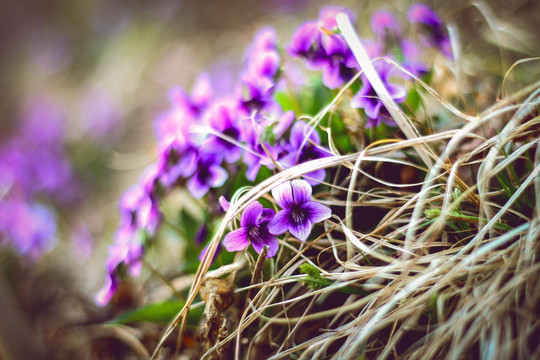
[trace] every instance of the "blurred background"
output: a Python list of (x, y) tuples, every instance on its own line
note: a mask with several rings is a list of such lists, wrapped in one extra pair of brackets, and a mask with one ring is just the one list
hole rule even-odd
[[(155, 159), (154, 118), (169, 107), (168, 90), (177, 85), (190, 89), (199, 73), (208, 72), (215, 81), (216, 91), (231, 92), (242, 65), (244, 52), (257, 30), (264, 26), (275, 27), (282, 47), (288, 43), (295, 29), (304, 21), (316, 19), (320, 6), (336, 4), (351, 8), (356, 13), (360, 32), (369, 31), (369, 15), (375, 10), (384, 8), (405, 14), (411, 1), (239, 1), (171, 1), (75, 1), (61, 0), (41, 1), (0, 1), (0, 320), (0, 358), (118, 358), (116, 350), (129, 336), (94, 326), (111, 318), (111, 309), (96, 306), (94, 295), (103, 284), (107, 246), (111, 244), (118, 222), (118, 200), (125, 191), (138, 182), (140, 175)], [(440, 87), (444, 96), (469, 99), (466, 111), (480, 111), (496, 101), (502, 75), (517, 59), (539, 55), (540, 3), (530, 0), (496, 0), (474, 5), (466, 1), (428, 2), (450, 26), (460, 46), (459, 75), (451, 88), (443, 75)], [(538, 62), (519, 66), (508, 82), (506, 91), (514, 91), (528, 81), (540, 78)], [(158, 270), (163, 271), (179, 266), (174, 255), (166, 261), (152, 263)]]

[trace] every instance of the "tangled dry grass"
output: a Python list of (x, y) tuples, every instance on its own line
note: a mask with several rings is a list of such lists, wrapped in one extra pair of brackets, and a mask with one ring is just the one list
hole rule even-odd
[[(450, 105), (433, 89), (415, 79), (418, 86), (459, 124), (453, 130), (429, 131), (429, 116), (423, 119), (409, 119), (385, 92), (367, 56), (349, 24), (342, 17), (340, 26), (363, 69), (406, 138), (375, 142), (360, 152), (319, 159), (282, 171), (251, 189), (243, 189), (237, 193), (196, 275), (186, 306), (171, 324), (162, 339), (162, 344), (179, 323), (184, 328), (186, 315), (199, 290), (209, 280), (229, 273), (238, 278), (262, 275), (262, 279), (236, 288), (233, 293), (246, 306), (236, 306), (229, 310), (230, 331), (208, 347), (203, 359), (223, 358), (318, 359), (395, 359), (540, 358), (539, 334), (540, 318), (539, 256), (540, 212), (540, 115), (540, 81), (502, 99), (475, 117), (466, 115)], [(334, 216), (325, 223), (325, 232), (306, 245), (288, 237), (282, 241), (280, 252), (263, 266), (247, 254), (238, 254), (236, 262), (216, 273), (208, 273), (212, 257), (228, 226), (249, 202), (268, 195), (271, 189), (283, 181), (296, 178), (319, 168), (331, 169), (334, 181), (326, 183), (328, 190), (317, 199), (333, 209)], [(348, 95), (346, 86), (335, 99), (309, 121), (327, 132), (329, 144), (333, 149), (331, 130), (319, 124), (322, 119), (344, 111), (343, 101)], [(223, 293), (229, 297), (233, 289)]]

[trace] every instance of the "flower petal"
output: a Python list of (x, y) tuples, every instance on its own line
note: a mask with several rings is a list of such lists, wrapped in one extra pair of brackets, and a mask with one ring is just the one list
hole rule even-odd
[(252, 241), (252, 245), (255, 250), (259, 255), (265, 245), (269, 247), (269, 249), (266, 257), (269, 258), (274, 256), (279, 248), (279, 243), (275, 236), (272, 235), (267, 232), (266, 233), (267, 235), (262, 239), (260, 239), (264, 241)]
[(285, 182), (272, 189), (272, 195), (276, 201), (279, 206), (285, 209), (289, 209), (294, 203), (293, 195), (293, 191), (290, 182)]
[(217, 165), (215, 165), (210, 167), (209, 172), (210, 172), (212, 177), (210, 181), (211, 186), (215, 188), (220, 187), (224, 184), (228, 177), (228, 174), (225, 169)]
[(302, 205), (301, 208), (309, 219), (313, 224), (317, 223), (329, 218), (332, 212), (330, 208), (320, 203), (314, 201), (310, 201)]
[(317, 169), (319, 170), (305, 174), (306, 180), (309, 184), (313, 186), (318, 184), (325, 180), (326, 175), (326, 171), (323, 169)]
[(311, 186), (307, 181), (299, 179), (291, 180), (291, 184), (293, 199), (293, 203), (296, 205), (302, 205), (302, 204), (310, 201), (311, 199), (312, 190)]
[(276, 235), (280, 235), (284, 233), (288, 230), (290, 225), (289, 216), (289, 211), (287, 210), (283, 210), (278, 212), (275, 216), (268, 224), (268, 229), (270, 233)]
[(275, 211), (272, 209), (263, 209), (259, 224), (267, 223), (273, 219), (275, 215)]
[(210, 187), (210, 186), (199, 181), (197, 174), (196, 174), (187, 182), (187, 187), (192, 196), (198, 199), (202, 198), (208, 191)]
[(228, 252), (236, 251), (240, 251), (245, 249), (249, 244), (247, 236), (248, 229), (243, 227), (228, 233), (223, 240), (223, 244)]
[(248, 228), (254, 226), (259, 226), (259, 219), (263, 211), (263, 207), (258, 201), (254, 201), (248, 205), (244, 210), (241, 216), (241, 227), (245, 227)]
[(306, 218), (302, 223), (298, 222), (299, 223), (293, 223), (291, 222), (289, 227), (289, 231), (293, 236), (302, 241), (306, 240), (310, 233), (312, 228), (312, 224), (310, 220)]

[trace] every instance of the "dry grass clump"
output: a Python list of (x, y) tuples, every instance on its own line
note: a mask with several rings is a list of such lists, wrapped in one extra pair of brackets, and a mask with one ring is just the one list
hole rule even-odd
[[(229, 331), (211, 346), (202, 358), (273, 359), (387, 359), (540, 358), (539, 334), (540, 318), (539, 254), (540, 214), (540, 114), (540, 81), (502, 100), (475, 117), (466, 116), (440, 99), (434, 89), (426, 88), (439, 101), (441, 111), (446, 107), (461, 125), (454, 130), (423, 134), (415, 125), (424, 119), (409, 119), (377, 83), (378, 78), (360, 43), (341, 17), (341, 28), (362, 67), (404, 134), (405, 139), (378, 142), (358, 153), (315, 160), (281, 172), (235, 197), (199, 268), (186, 306), (171, 324), (162, 341), (184, 320), (200, 289), (207, 281), (228, 274), (262, 276), (261, 280), (243, 284), (234, 290), (238, 305), (229, 311)], [(316, 239), (304, 243), (285, 237), (277, 256), (263, 264), (245, 253), (239, 254), (236, 262), (214, 273), (208, 273), (212, 257), (230, 222), (252, 201), (267, 196), (270, 190), (285, 180), (297, 178), (319, 168), (331, 169), (334, 179), (326, 184), (328, 191), (317, 194), (319, 200), (333, 209), (333, 215)], [(345, 87), (335, 100), (310, 121), (315, 124), (340, 109), (340, 100), (348, 95)], [(331, 149), (332, 136), (327, 131)]]

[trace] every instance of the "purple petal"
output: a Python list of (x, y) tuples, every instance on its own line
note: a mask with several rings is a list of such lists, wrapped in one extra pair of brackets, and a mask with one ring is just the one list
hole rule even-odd
[(295, 115), (293, 111), (288, 111), (281, 115), (281, 116), (277, 124), (273, 130), (273, 132), (276, 137), (276, 139), (280, 139), (287, 130), (291, 125), (295, 119)]
[(319, 24), (325, 28), (329, 30), (333, 30), (337, 28), (337, 24), (336, 17), (338, 13), (342, 12), (346, 14), (349, 18), (353, 24), (355, 20), (353, 13), (348, 9), (343, 7), (335, 6), (327, 6), (322, 8), (319, 12)]
[(341, 77), (340, 68), (339, 64), (333, 64), (329, 62), (323, 68), (323, 75), (322, 79), (325, 86), (331, 89), (335, 89), (341, 87), (345, 81)]
[(384, 10), (380, 10), (373, 14), (371, 21), (371, 27), (374, 32), (380, 37), (384, 37), (388, 31), (395, 36), (399, 35), (401, 32), (400, 26), (395, 17), (391, 12)]
[(345, 42), (343, 38), (339, 35), (327, 35), (325, 34), (322, 39), (322, 45), (328, 57), (335, 56), (343, 56), (347, 51), (348, 47)]
[(228, 177), (228, 174), (225, 169), (217, 165), (214, 165), (210, 167), (209, 171), (211, 175), (210, 185), (215, 188), (220, 187), (224, 184)]
[(196, 174), (187, 182), (187, 187), (189, 191), (194, 198), (199, 199), (203, 197), (208, 191), (211, 187), (207, 184), (201, 183), (198, 178)]
[(307, 22), (300, 26), (296, 32), (293, 36), (292, 41), (288, 49), (290, 54), (293, 56), (297, 56), (301, 55), (306, 56), (312, 46), (318, 37), (320, 33), (320, 31), (316, 22), (310, 21), (312, 22)]
[(286, 182), (281, 184), (272, 190), (272, 195), (276, 201), (279, 206), (284, 209), (288, 209), (293, 206), (294, 202), (293, 195), (293, 191), (291, 187), (291, 182)]
[(288, 230), (290, 225), (289, 216), (289, 212), (290, 211), (284, 210), (278, 212), (275, 216), (268, 224), (268, 229), (270, 233), (276, 235), (280, 235), (284, 233)]
[(223, 244), (228, 252), (239, 251), (244, 250), (249, 244), (248, 237), (247, 239), (248, 228), (241, 228), (233, 231), (227, 234), (223, 240)]
[(313, 201), (309, 201), (301, 206), (301, 209), (305, 212), (306, 216), (310, 219), (313, 224), (317, 223), (329, 218), (332, 212), (330, 208), (320, 203)]
[(389, 93), (396, 103), (400, 103), (404, 101), (406, 97), (407, 93), (404, 87), (388, 83), (387, 82), (386, 87)]
[(195, 85), (192, 90), (192, 101), (195, 106), (199, 108), (202, 108), (209, 104), (212, 98), (212, 88), (209, 74), (204, 73), (199, 76)]
[(296, 179), (291, 181), (292, 193), (293, 197), (293, 201), (295, 205), (300, 205), (310, 201), (311, 199), (312, 189), (310, 184), (304, 180)]
[(303, 222), (299, 222), (297, 223), (291, 222), (289, 227), (289, 231), (293, 236), (302, 241), (306, 240), (310, 233), (312, 228), (312, 224), (310, 220), (306, 218)]
[(236, 162), (241, 158), (242, 152), (242, 148), (235, 146), (234, 146), (227, 149), (226, 150), (224, 158), (227, 163), (232, 164)]
[(252, 165), (248, 165), (248, 167), (246, 170), (246, 178), (250, 181), (254, 181), (258, 173), (261, 166), (262, 165), (258, 162), (254, 163), (250, 164)]
[(264, 209), (260, 218), (260, 224), (266, 223), (270, 221), (274, 218), (275, 214), (274, 210), (272, 209)]
[(107, 276), (105, 284), (102, 289), (99, 290), (95, 297), (96, 303), (101, 306), (105, 306), (108, 303), (115, 293), (120, 285), (118, 280), (110, 276)]
[(250, 227), (259, 225), (259, 219), (263, 211), (263, 207), (258, 201), (254, 201), (248, 205), (244, 210), (241, 216), (241, 226), (249, 228)]
[(219, 203), (221, 207), (225, 212), (228, 211), (229, 207), (230, 207), (230, 203), (224, 196), (220, 196), (219, 199)]
[(272, 234), (267, 233), (261, 241), (253, 241), (252, 239), (252, 245), (256, 252), (260, 254), (264, 246), (267, 245), (269, 248), (268, 252), (266, 257), (269, 258), (274, 256), (279, 248), (279, 243), (275, 236), (271, 235)]
[(408, 17), (411, 23), (423, 23), (435, 27), (442, 25), (439, 19), (437, 16), (427, 5), (418, 3), (411, 6), (408, 12)]
[(294, 148), (297, 149), (301, 147), (304, 142), (304, 146), (307, 146), (308, 142), (305, 140), (309, 133), (309, 138), (313, 143), (318, 144), (320, 143), (320, 139), (317, 131), (312, 127), (307, 124), (303, 121), (296, 121), (291, 130), (290, 141)]
[(309, 184), (313, 186), (321, 183), (325, 179), (326, 175), (326, 171), (323, 169), (318, 169), (318, 170), (305, 174), (305, 179)]

